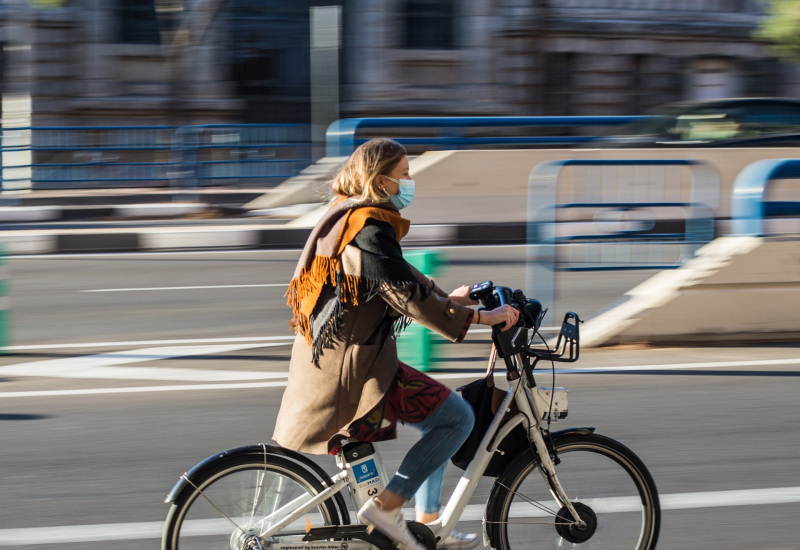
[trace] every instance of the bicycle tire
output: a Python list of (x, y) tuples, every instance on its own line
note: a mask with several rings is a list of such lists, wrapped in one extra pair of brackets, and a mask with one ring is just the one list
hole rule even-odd
[[(260, 455), (244, 453), (232, 455), (226, 459), (213, 464), (198, 474), (175, 499), (168, 513), (162, 539), (162, 550), (217, 550), (221, 549), (242, 550), (249, 548), (246, 544), (247, 537), (257, 535), (269, 522), (266, 518), (268, 514), (303, 494), (315, 495), (325, 490), (318, 478), (299, 464), (283, 457), (268, 453)], [(291, 525), (277, 535), (285, 540), (300, 541), (308, 524), (318, 527), (328, 525), (340, 525), (340, 518), (334, 498), (329, 498), (308, 512), (299, 525)]]
[(553, 434), (554, 449), (560, 461), (556, 468), (558, 478), (586, 526), (579, 529), (565, 507), (558, 509), (547, 481), (540, 469), (538, 459), (531, 450), (520, 456), (496, 479), (486, 505), (487, 531), (493, 548), (500, 550), (527, 548), (578, 548), (584, 550), (596, 548), (613, 548), (617, 550), (653, 550), (659, 537), (661, 510), (656, 485), (645, 465), (628, 447), (608, 437), (585, 433)]

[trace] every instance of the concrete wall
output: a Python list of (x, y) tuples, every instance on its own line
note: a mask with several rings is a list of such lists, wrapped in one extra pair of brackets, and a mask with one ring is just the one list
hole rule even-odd
[[(795, 148), (695, 149), (545, 150), (461, 151), (429, 152), (411, 160), (411, 172), (417, 184), (415, 201), (404, 212), (415, 224), (464, 222), (465, 212), (469, 212), (470, 221), (479, 222), (508, 221), (517, 222), (526, 221), (527, 209), (526, 199), (529, 175), (535, 166), (548, 160), (579, 159), (690, 159), (706, 162), (719, 175), (720, 183), (719, 205), (715, 209), (715, 217), (724, 219), (730, 217), (730, 197), (733, 184), (740, 171), (749, 164), (758, 160), (776, 158), (800, 158), (800, 150)], [(442, 209), (442, 198), (452, 207)]]
[(625, 300), (618, 306), (589, 320), (582, 330), (582, 344), (589, 347), (633, 343), (658, 344), (689, 343), (752, 342), (794, 340), (800, 339), (800, 316), (797, 311), (800, 297), (800, 242), (796, 239), (740, 237), (719, 238), (699, 250), (696, 257), (677, 270), (662, 272), (626, 293)]

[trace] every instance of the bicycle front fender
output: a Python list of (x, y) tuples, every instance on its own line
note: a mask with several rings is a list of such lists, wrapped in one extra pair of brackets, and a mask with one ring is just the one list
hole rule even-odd
[(575, 428), (569, 428), (550, 433), (554, 439), (555, 438), (562, 436), (574, 434), (588, 435), (594, 433), (596, 428), (592, 427), (577, 427)]

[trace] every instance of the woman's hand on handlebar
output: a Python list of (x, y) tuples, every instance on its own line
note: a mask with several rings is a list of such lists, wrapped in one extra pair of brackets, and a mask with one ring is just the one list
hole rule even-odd
[(449, 298), (459, 304), (465, 306), (469, 306), (476, 305), (480, 302), (469, 297), (471, 287), (467, 285), (462, 285), (454, 290), (449, 294)]
[[(519, 316), (519, 311), (510, 305), (506, 304), (492, 310), (480, 310), (480, 324), (492, 326), (500, 325), (501, 330), (505, 331), (511, 328), (517, 323)], [(473, 318), (473, 322), (477, 322), (478, 318), (478, 311)]]

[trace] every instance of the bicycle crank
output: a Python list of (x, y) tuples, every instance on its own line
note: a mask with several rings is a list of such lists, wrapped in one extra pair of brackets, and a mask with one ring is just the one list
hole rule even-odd
[(581, 523), (575, 522), (572, 515), (566, 507), (562, 507), (556, 515), (555, 526), (557, 533), (564, 539), (571, 543), (578, 544), (585, 542), (593, 536), (597, 528), (597, 517), (592, 508), (580, 502), (573, 502), (572, 505), (581, 519)]

